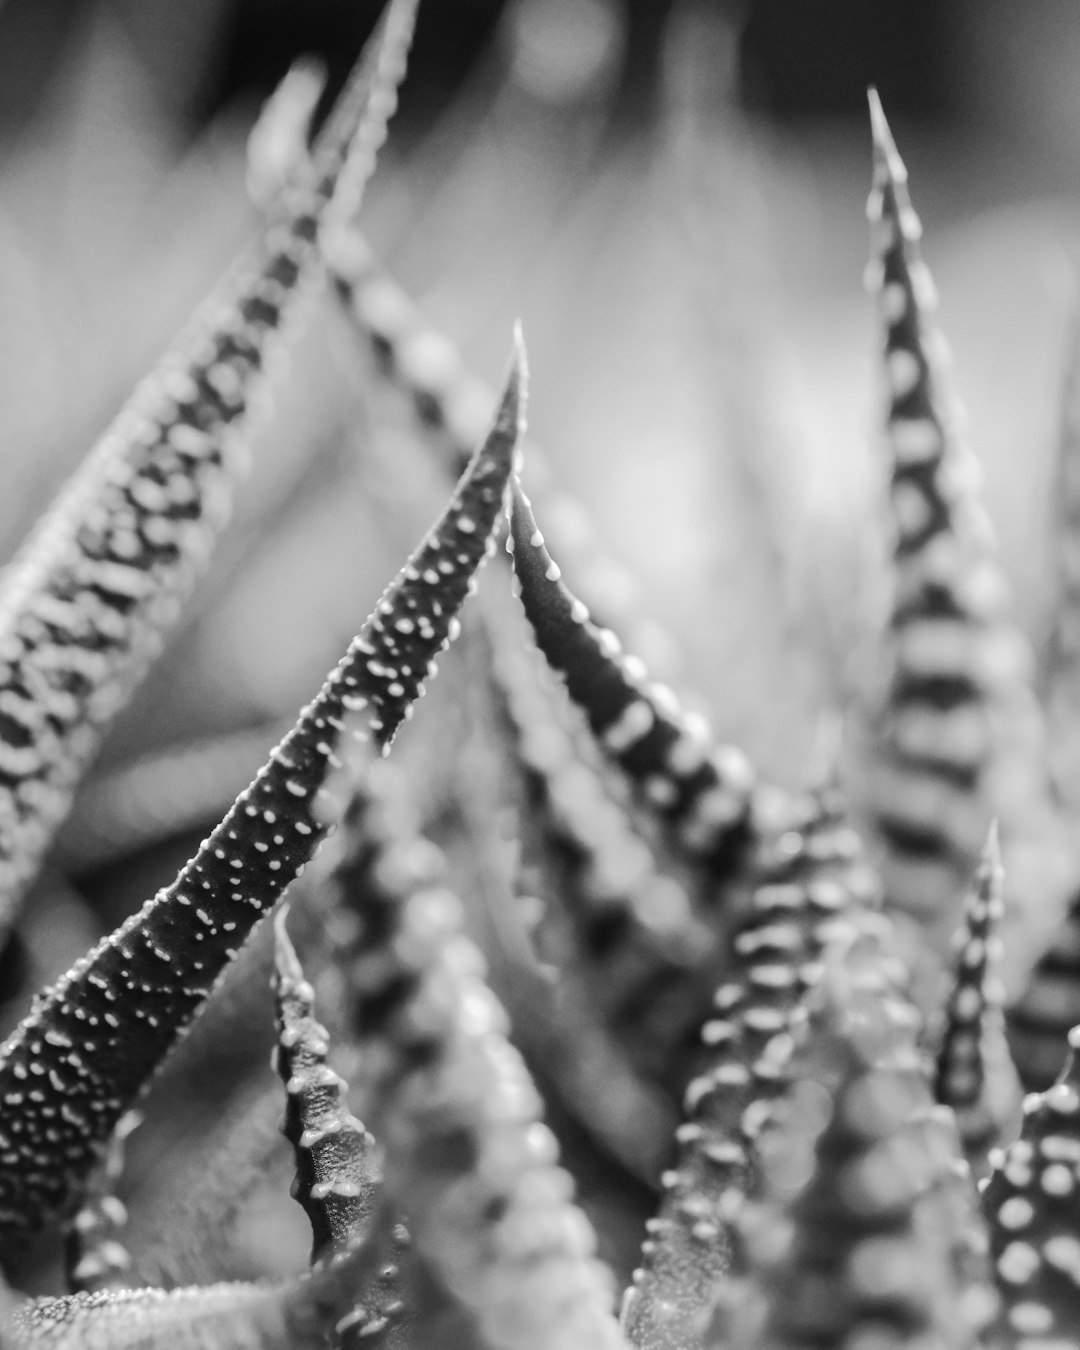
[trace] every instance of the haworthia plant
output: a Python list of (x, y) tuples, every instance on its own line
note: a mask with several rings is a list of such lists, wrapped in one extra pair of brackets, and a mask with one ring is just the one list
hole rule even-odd
[(357, 1305), (345, 1318), (342, 1346), (371, 1345), (377, 1335), (398, 1347), (409, 1344), (400, 1263), (408, 1260), (412, 1241), (402, 1224), (385, 1224), (391, 1231), (382, 1233), (376, 1227), (387, 1211), (381, 1185), (381, 1171), (374, 1138), (348, 1109), (347, 1084), (328, 1064), (328, 1032), (315, 1019), (315, 996), (287, 934), (284, 910), (275, 917), (275, 984), (277, 1015), (276, 1069), (288, 1093), (284, 1131), (293, 1147), (297, 1169), (291, 1193), (304, 1209), (313, 1230), (313, 1261), (342, 1253), (368, 1236), (377, 1244), (382, 1241), (390, 1260), (377, 1262), (377, 1273), (358, 1294)]
[(1024, 995), (1007, 1010), (1008, 1031), (1018, 1070), (1025, 1086), (1032, 1090), (1043, 1090), (1052, 1083), (1060, 1071), (1065, 1055), (1065, 1037), (1080, 1017), (1080, 899), (1079, 895), (1073, 902), (1063, 923), (1037, 961)]
[(731, 1264), (733, 1205), (744, 1192), (751, 1172), (756, 1135), (783, 1080), (782, 1075), (794, 1044), (793, 1035), (805, 1018), (807, 993), (820, 978), (822, 953), (829, 941), (844, 936), (875, 948), (881, 959), (881, 976), (897, 1007), (903, 1007), (903, 968), (893, 968), (885, 956), (891, 934), (887, 919), (873, 908), (877, 886), (844, 815), (836, 788), (831, 786), (786, 809), (755, 858), (753, 895), (732, 934), (726, 977), (714, 996), (714, 1015), (703, 1025), (700, 1069), (686, 1090), (686, 1122), (679, 1128), (677, 1163), (664, 1177), (661, 1209), (653, 1222), (623, 1312), (624, 1327), (636, 1350), (694, 1350), (716, 1285)]
[[(488, 890), (513, 905), (511, 844), (496, 828), (493, 848), (475, 816), (519, 817), (526, 864), (554, 904), (540, 928), (564, 969), (545, 1004), (537, 963), (507, 1001), (534, 1021), (517, 1035), (574, 1116), (646, 1172), (649, 1094), (681, 1077), (677, 1046), (695, 1015), (685, 976), (720, 972), (662, 1196), (619, 1327), (609, 1280), (526, 1071), (434, 847), (398, 816), (375, 760), (408, 714), (499, 527), (520, 431), (524, 373), (519, 352), (494, 427), (450, 504), (318, 695), (182, 874), (44, 995), (0, 1052), (0, 1221), (12, 1228), (77, 1215), (76, 1283), (116, 1280), (115, 1127), (253, 927), (335, 827), (334, 872), (313, 918), (341, 993), (342, 1038), (358, 1056), (349, 1091), (329, 1065), (327, 1039), (282, 921), (277, 930), (278, 1066), (316, 1253), (314, 1273), (270, 1286), (216, 1283), (214, 1242), (194, 1288), (112, 1291), (32, 1302), (11, 1326), (0, 1310), (0, 1345), (268, 1350), (321, 1346), (480, 1350), (870, 1350), (1062, 1350), (1077, 1341), (1080, 1279), (1080, 1076), (1072, 1059), (1057, 1086), (1027, 1100), (1021, 1139), (993, 1155), (980, 1213), (952, 1113), (956, 1107), (974, 1165), (1008, 1119), (994, 1093), (1004, 1049), (990, 982), (1003, 875), (992, 845), (976, 879), (952, 993), (921, 1041), (907, 973), (837, 785), (798, 797), (757, 787), (741, 755), (726, 752), (597, 625), (565, 585), (520, 492), (510, 522), (523, 606), (545, 656), (589, 721), (564, 721), (533, 679), (537, 664), (483, 611), (501, 723), (483, 749), (510, 730), (506, 797), (455, 786), (465, 840), (452, 857), (485, 895), (471, 916), (485, 922)], [(977, 820), (1003, 791), (995, 774), (1015, 763), (1025, 793), (1042, 752), (1023, 715), (1026, 694), (993, 550), (946, 412), (902, 167), (875, 103), (877, 261), (885, 327), (897, 564), (894, 677), (882, 726), (890, 760), (870, 809), (888, 837), (892, 899), (936, 932), (961, 896)], [(219, 470), (244, 383), (262, 360), (260, 342), (312, 258), (322, 220), (350, 213), (381, 132), (414, 7), (395, 0), (373, 55), (309, 159), (298, 137), (265, 195), (279, 197), (257, 284), (258, 258), (231, 285), (240, 318), (186, 348), (198, 377), (150, 419), (143, 446)], [(360, 258), (350, 295), (419, 407), (456, 442), (481, 401), (476, 386), (372, 265)], [(90, 516), (82, 534), (148, 531), (143, 555), (102, 554), (84, 579), (90, 589), (142, 577), (184, 577), (178, 509), (152, 504), (176, 485), (139, 470), (135, 522)], [(253, 1092), (226, 1148), (199, 1158), (222, 1207), (241, 1204), (281, 1114), (276, 1083), (271, 1110)], [(1060, 1025), (1080, 969), (1070, 928), (1044, 958), (1067, 987), (1039, 1034)], [(903, 887), (936, 867), (958, 884), (944, 901)], [(0, 759), (39, 748), (2, 739), (19, 708), (0, 693)], [(313, 82), (281, 93), (295, 127), (309, 116)], [(176, 1205), (174, 1256), (207, 1229)], [(1002, 755), (995, 737), (1009, 709), (1018, 755)], [(492, 719), (486, 667), (475, 705)], [(353, 1110), (373, 1124), (380, 1158)]]
[[(538, 655), (521, 645), (523, 622), (520, 616), (494, 609), (492, 602), (517, 607), (508, 587), (484, 584), (467, 619), (464, 674), (471, 691), (465, 718), (468, 730), (459, 755), (462, 784), (451, 809), (456, 812), (453, 834), (438, 830), (460, 891), (469, 894), (475, 932), (490, 958), (490, 984), (506, 1008), (515, 1029), (515, 1040), (556, 1116), (567, 1111), (600, 1149), (649, 1187), (656, 1182), (676, 1122), (669, 1094), (636, 1071), (621, 1035), (617, 1038), (598, 1011), (595, 993), (599, 978), (576, 949), (563, 901), (565, 885), (575, 884), (564, 870), (564, 851), (553, 836), (545, 847), (546, 813), (525, 786), (524, 750), (507, 710), (508, 688), (503, 685), (504, 664), (522, 656), (533, 673), (543, 673), (549, 693), (557, 695), (544, 709), (557, 720), (556, 706), (570, 712)], [(493, 632), (493, 621), (517, 620), (504, 634)], [(423, 820), (423, 802), (413, 799), (414, 813)], [(533, 722), (530, 736), (541, 737), (541, 727)], [(543, 726), (554, 733), (555, 723), (545, 720)]]
[[(407, 393), (420, 419), (445, 439), (450, 463), (456, 470), (482, 426), (495, 397), (491, 388), (469, 371), (451, 340), (431, 325), (379, 261), (372, 247), (355, 228), (333, 229), (324, 236), (324, 256), (349, 319), (373, 349), (380, 367)], [(559, 487), (545, 450), (531, 439), (524, 446), (532, 484), (543, 484), (542, 504), (545, 523), (553, 545), (575, 586), (594, 614), (621, 634), (631, 650), (647, 653), (651, 664), (662, 667), (665, 678), (672, 678), (679, 665), (679, 641), (657, 618), (643, 614), (637, 584), (632, 572), (609, 554), (581, 502)], [(304, 116), (303, 102), (298, 95), (292, 117)]]
[(869, 780), (867, 809), (884, 842), (882, 869), (889, 902), (913, 916), (931, 937), (924, 959), (943, 946), (959, 922), (961, 901), (992, 815), (998, 815), (1007, 851), (1016, 839), (1012, 881), (1018, 892), (1012, 918), (1008, 977), (1015, 987), (1033, 956), (1031, 929), (1045, 929), (1063, 909), (1062, 880), (1073, 867), (1048, 790), (1044, 729), (1033, 691), (1031, 652), (1011, 617), (1010, 592), (1000, 565), (992, 526), (977, 493), (978, 467), (959, 433), (939, 336), (933, 325), (933, 286), (918, 245), (922, 229), (909, 201), (906, 174), (875, 92), (871, 91), (875, 178), (869, 205), (873, 241), (869, 283), (877, 295), (883, 334), (890, 511), (895, 569), (889, 640), (889, 682), (877, 726), (878, 763)]
[(367, 1232), (379, 1199), (379, 1178), (374, 1138), (348, 1108), (346, 1082), (328, 1064), (328, 1032), (315, 1020), (315, 996), (288, 936), (283, 909), (275, 918), (275, 994), (277, 1013), (277, 1041), (274, 1065), (285, 1086), (287, 1097), (284, 1132), (295, 1152), (297, 1167), (292, 1193), (312, 1223), (313, 1259), (345, 1249)]
[(649, 681), (638, 659), (624, 654), (616, 635), (593, 624), (586, 606), (571, 593), (546, 547), (527, 498), (514, 481), (510, 540), (522, 603), (542, 653), (565, 680), (571, 698), (581, 707), (604, 750), (623, 767), (649, 805), (676, 828), (681, 847), (723, 869), (730, 863), (730, 854), (745, 839), (754, 776), (745, 755), (732, 747), (717, 745), (703, 719), (683, 712), (670, 690)]
[(595, 1236), (573, 1201), (570, 1177), (557, 1166), (558, 1146), (540, 1119), (540, 1100), (522, 1061), (507, 1039), (506, 1017), (483, 978), (483, 958), (461, 932), (461, 904), (441, 882), (439, 852), (410, 831), (354, 749), (349, 768), (357, 789), (337, 839), (335, 884), (358, 921), (346, 972), (361, 1057), (354, 1085), (385, 1150), (385, 1185), (407, 1215), (419, 1251), (447, 1290), (466, 1307), (485, 1350), (551, 1350), (571, 1344), (616, 1350), (623, 1344), (611, 1308), (612, 1293), (607, 1273), (594, 1258)]
[(1005, 1041), (1000, 976), (1003, 872), (996, 830), (993, 826), (966, 900), (964, 920), (956, 939), (957, 965), (945, 1004), (945, 1018), (936, 1060), (934, 1085), (936, 1099), (956, 1112), (964, 1149), (974, 1170), (980, 1174), (991, 1147), (1007, 1138), (1018, 1117), (1020, 1091)]
[(255, 249), (197, 312), (189, 326), (135, 394), (38, 525), (0, 582), (0, 938), (10, 925), (23, 891), (33, 877), (103, 729), (128, 697), (154, 656), (229, 517), (239, 462), (235, 433), (256, 391), (267, 351), (303, 284), (317, 266), (319, 224), (343, 191), (355, 205), (384, 134), (411, 37), (415, 0), (394, 0), (306, 169)]
[(1030, 1095), (1024, 1102), (1024, 1119), (1019, 1139), (994, 1156), (992, 1170), (980, 1200), (990, 1234), (994, 1271), (1005, 1306), (1006, 1333), (1002, 1342), (1006, 1350), (1024, 1350), (1037, 1346), (1063, 1346), (1073, 1343), (1080, 1323), (1080, 1237), (1077, 1233), (1076, 1203), (1080, 1188), (1080, 1081), (1075, 1054), (1080, 1047), (1080, 1027), (1069, 1034), (1070, 1055), (1058, 1081), (1044, 1093)]
[[(608, 782), (594, 745), (537, 652), (508, 637), (489, 643), (495, 697), (508, 729), (524, 799), (518, 811), (524, 885), (543, 901), (532, 934), (541, 959), (559, 966), (562, 991), (568, 977), (579, 981), (589, 1006), (640, 1072), (654, 1081), (670, 1080), (687, 1040), (701, 1020), (713, 983), (718, 939), (694, 907), (691, 881), (672, 874), (677, 862), (664, 869), (627, 804)], [(491, 591), (480, 597), (490, 631), (509, 617), (493, 610)]]
[(986, 1263), (971, 1262), (966, 1231), (975, 1209), (974, 1186), (966, 1180), (966, 1203), (957, 1204), (955, 1168), (962, 1168), (955, 1127), (948, 1114), (934, 1111), (909, 1019), (877, 976), (873, 956), (868, 963), (851, 950), (832, 953), (836, 965), (823, 983), (824, 1007), (815, 1007), (789, 1074), (789, 1082), (760, 1143), (760, 1170), (752, 1189), (755, 1199), (738, 1213), (740, 1280), (723, 1285), (708, 1345), (736, 1350), (822, 1345), (887, 1344), (894, 1347), (949, 1346), (953, 1350), (977, 1350), (999, 1309)]
[(321, 691), (230, 811), (175, 880), (76, 965), (55, 988), (45, 993), (0, 1051), (0, 1095), (8, 1111), (0, 1127), (0, 1226), (34, 1226), (75, 1204), (83, 1179), (122, 1112), (128, 1109), (256, 923), (308, 861), (334, 815), (329, 807), (319, 819), (316, 804), (341, 749), (346, 715), (363, 716), (364, 733), (385, 751), (420, 693), (434, 657), (449, 642), (477, 567), (491, 550), (523, 418), (523, 353), (519, 345), (493, 431), (477, 452), (447, 509), (388, 590)]

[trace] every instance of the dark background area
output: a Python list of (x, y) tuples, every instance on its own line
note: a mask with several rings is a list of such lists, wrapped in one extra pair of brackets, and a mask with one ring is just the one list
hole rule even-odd
[[(353, 54), (372, 27), (379, 5), (350, 0), (206, 0), (186, 6), (184, 16), (169, 12), (176, 8), (139, 0), (7, 0), (0, 22), (0, 87), (6, 121), (26, 116), (46, 88), (66, 40), (91, 10), (108, 7), (121, 15), (150, 60), (169, 66), (170, 46), (194, 30), (214, 33), (213, 61), (188, 91), (181, 110), (192, 126), (198, 126), (234, 98), (267, 95), (298, 51), (316, 52), (327, 62), (333, 82), (343, 78)], [(740, 58), (743, 95), (747, 106), (786, 118), (861, 114), (866, 83), (876, 82), (893, 110), (939, 121), (957, 111), (949, 86), (956, 62), (961, 59), (952, 5), (923, 0), (866, 5), (854, 0), (821, 0), (793, 5), (782, 0), (762, 0), (737, 6), (745, 19)], [(402, 110), (404, 119), (430, 120), (467, 75), (493, 34), (506, 0), (459, 0), (426, 9), (421, 20)], [(627, 116), (638, 115), (654, 98), (661, 36), (673, 6), (672, 0), (624, 0), (619, 7), (627, 35), (622, 92)]]

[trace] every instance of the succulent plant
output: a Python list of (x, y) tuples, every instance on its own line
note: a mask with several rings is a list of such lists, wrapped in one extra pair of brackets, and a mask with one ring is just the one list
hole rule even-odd
[[(251, 147), (265, 231), (80, 469), (4, 576), (0, 612), (7, 634), (0, 692), (0, 933), (19, 933), (19, 908), (104, 729), (158, 650), (229, 512), (239, 428), (260, 382), (273, 382), (264, 354), (304, 281), (328, 269), (345, 318), (372, 342), (385, 375), (406, 390), (442, 455), (449, 500), (307, 707), (265, 756), (255, 732), (118, 772), (100, 810), (132, 814), (129, 841), (199, 820), (210, 802), (222, 817), (177, 876), (34, 1000), (0, 1050), (0, 1230), (63, 1235), (70, 1292), (28, 1300), (4, 1287), (0, 1346), (462, 1347), (466, 1350), (761, 1350), (800, 1346), (1050, 1350), (1080, 1337), (1080, 1097), (1073, 1032), (1039, 1000), (1048, 979), (1080, 999), (1066, 791), (1054, 785), (1030, 659), (1016, 628), (969, 454), (956, 437), (904, 169), (874, 94), (873, 284), (882, 321), (893, 586), (861, 766), (832, 748), (802, 791), (771, 785), (690, 700), (654, 680), (634, 653), (634, 609), (525, 433), (526, 365), (520, 332), (495, 404), (382, 269), (353, 220), (404, 69), (416, 0), (394, 0), (311, 151), (305, 134), (319, 85), (302, 71), (288, 77)], [(292, 1194), (311, 1227), (311, 1271), (275, 1281), (142, 1279), (180, 1249), (146, 1240), (120, 1201), (127, 1145), (148, 1085), (177, 1061), (247, 1037), (267, 975), (276, 994), (274, 1065), (210, 1162), (214, 1194), (199, 1213), (166, 1215), (211, 1255), (269, 1156), (266, 1110), (279, 1118), (296, 1167)], [(655, 1207), (621, 1312), (590, 1209), (590, 1169), (604, 1167)], [(381, 764), (454, 638), (436, 717), (390, 765)], [(1071, 661), (1072, 615), (1057, 627), (1052, 672)], [(1026, 904), (1040, 916), (1016, 950), (1002, 938), (1026, 927)], [(1029, 865), (1034, 838), (1054, 854), (1043, 873)]]

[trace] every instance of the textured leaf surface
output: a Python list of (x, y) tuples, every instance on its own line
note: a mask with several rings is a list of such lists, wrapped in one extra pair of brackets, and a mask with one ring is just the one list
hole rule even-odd
[(313, 1230), (313, 1259), (341, 1250), (360, 1239), (369, 1225), (380, 1191), (374, 1139), (348, 1108), (346, 1082), (328, 1065), (328, 1031), (315, 1020), (315, 996), (287, 934), (284, 910), (275, 919), (275, 990), (277, 1014), (277, 1043), (274, 1065), (286, 1088), (287, 1102), (284, 1132), (293, 1147), (298, 1167), (292, 1194), (307, 1214)]
[(340, 191), (357, 200), (394, 106), (394, 86), (402, 74), (412, 25), (413, 0), (395, 0), (309, 165), (293, 186), (287, 205), (251, 254), (205, 303), (175, 345), (135, 394), (38, 525), (0, 583), (0, 935), (8, 925), (107, 723), (125, 702), (154, 656), (228, 520), (239, 466), (235, 432), (257, 389), (269, 346), (318, 260), (317, 236), (321, 220)]
[[(798, 804), (785, 807), (755, 859), (755, 886), (748, 908), (734, 928), (725, 979), (714, 995), (714, 1016), (703, 1025), (701, 1062), (686, 1092), (686, 1120), (677, 1133), (679, 1149), (675, 1166), (664, 1175), (662, 1204), (642, 1251), (642, 1263), (624, 1304), (622, 1324), (637, 1350), (690, 1350), (698, 1344), (717, 1281), (731, 1267), (734, 1209), (749, 1182), (758, 1133), (769, 1113), (794, 1046), (793, 1035), (805, 1018), (807, 992), (821, 979), (821, 954), (830, 939), (857, 937), (881, 951), (892, 935), (885, 917), (871, 908), (877, 888), (833, 787)], [(883, 965), (895, 988), (903, 983), (904, 971)]]
[(331, 1331), (369, 1275), (372, 1264), (372, 1249), (363, 1245), (311, 1276), (276, 1286), (238, 1283), (172, 1290), (140, 1289), (37, 1300), (18, 1311), (14, 1325), (14, 1344), (34, 1350), (170, 1350), (324, 1350)]
[(1072, 1343), (1080, 1326), (1080, 1239), (1077, 1235), (1077, 1197), (1080, 1192), (1080, 1083), (1075, 1054), (1080, 1045), (1080, 1028), (1069, 1035), (1070, 1056), (1058, 1082), (1044, 1093), (1030, 1095), (1024, 1102), (1024, 1117), (1020, 1138), (996, 1156), (980, 1203), (989, 1227), (994, 1270), (1005, 1305), (1006, 1335), (1003, 1343), (1011, 1350), (1034, 1346)]
[(895, 568), (888, 648), (889, 680), (877, 730), (879, 761), (870, 779), (867, 808), (885, 844), (882, 866), (888, 902), (913, 916), (929, 937), (921, 962), (932, 970), (959, 922), (962, 899), (992, 816), (999, 820), (1008, 870), (1006, 982), (1015, 994), (1038, 951), (1039, 934), (1051, 931), (1064, 906), (1074, 869), (1070, 839), (1048, 795), (1046, 737), (1032, 685), (1033, 661), (1026, 640), (1017, 627), (992, 525), (980, 498), (980, 468), (961, 436), (942, 345), (933, 321), (934, 289), (920, 250), (921, 226), (909, 202), (906, 174), (875, 93), (871, 93), (875, 179), (868, 209), (874, 238), (868, 279), (877, 296), (883, 334), (890, 511)]
[(572, 1202), (572, 1182), (557, 1165), (557, 1141), (539, 1119), (540, 1101), (523, 1063), (507, 1039), (506, 1016), (483, 980), (483, 959), (461, 932), (460, 902), (440, 884), (441, 858), (433, 847), (415, 836), (371, 792), (369, 775), (354, 800), (341, 832), (337, 880), (344, 902), (354, 906), (359, 925), (348, 969), (355, 1027), (360, 1038), (361, 1071), (353, 1085), (369, 1106), (374, 1130), (386, 1150), (386, 1188), (406, 1213), (418, 1248), (440, 1280), (471, 1314), (483, 1345), (491, 1350), (535, 1350), (568, 1346), (621, 1347), (606, 1273), (593, 1256), (595, 1238), (585, 1217)]
[[(407, 393), (420, 419), (447, 443), (448, 461), (456, 473), (485, 424), (495, 397), (493, 390), (468, 370), (450, 338), (430, 324), (381, 264), (370, 246), (355, 228), (328, 231), (323, 242), (326, 261), (348, 317), (372, 348), (381, 368)], [(530, 439), (523, 444), (533, 485), (542, 484), (542, 510), (552, 544), (590, 609), (625, 637), (629, 647), (662, 664), (668, 679), (679, 663), (679, 642), (657, 619), (642, 612), (638, 583), (632, 572), (608, 553), (582, 502), (559, 487), (545, 450)], [(303, 115), (302, 106), (297, 106), (293, 119)]]
[(955, 1125), (948, 1112), (934, 1112), (907, 1009), (876, 971), (876, 953), (835, 950), (801, 1049), (789, 1069), (790, 1084), (760, 1141), (760, 1175), (753, 1188), (757, 1201), (744, 1206), (739, 1217), (739, 1267), (749, 1277), (725, 1286), (708, 1345), (744, 1350), (815, 1345), (889, 1344), (896, 1347), (949, 1346), (951, 1350), (973, 1350), (998, 1311), (984, 1256), (970, 1247), (975, 1190), (963, 1171)]
[(650, 682), (639, 661), (624, 655), (615, 635), (592, 624), (587, 608), (563, 584), (558, 564), (551, 558), (520, 484), (514, 483), (511, 519), (511, 542), (523, 605), (541, 651), (566, 682), (571, 698), (581, 707), (604, 750), (620, 763), (650, 804), (677, 827), (682, 846), (720, 866), (742, 840), (747, 823), (753, 777), (747, 758), (734, 748), (717, 746), (705, 721), (684, 713), (669, 690)]
[(152, 899), (45, 994), (0, 1051), (0, 1097), (6, 1109), (0, 1128), (0, 1224), (33, 1227), (52, 1213), (70, 1206), (104, 1139), (143, 1087), (255, 924), (309, 860), (333, 815), (332, 804), (317, 815), (316, 799), (338, 760), (346, 715), (362, 715), (363, 730), (385, 751), (423, 686), (431, 661), (448, 642), (477, 567), (489, 551), (513, 459), (522, 413), (521, 360), (513, 368), (495, 428), (478, 452), (446, 511), (390, 587), (321, 692), (174, 883)]
[(966, 1155), (975, 1175), (982, 1176), (990, 1148), (1011, 1136), (1019, 1117), (1019, 1085), (1005, 1039), (1000, 978), (1003, 871), (996, 831), (993, 827), (965, 903), (964, 920), (956, 940), (957, 964), (945, 1005), (945, 1020), (935, 1068), (935, 1097), (956, 1113)]

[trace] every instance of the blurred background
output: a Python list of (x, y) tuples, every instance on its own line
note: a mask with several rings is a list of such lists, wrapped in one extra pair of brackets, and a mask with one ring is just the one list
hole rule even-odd
[[(613, 552), (637, 577), (644, 610), (663, 616), (680, 649), (660, 637), (645, 655), (655, 671), (704, 694), (720, 732), (746, 746), (766, 775), (790, 783), (802, 777), (820, 709), (843, 698), (880, 551), (874, 319), (862, 287), (870, 165), (865, 86), (877, 84), (909, 170), (962, 396), (1024, 626), (1038, 644), (1049, 616), (1048, 499), (1075, 282), (1080, 128), (1080, 9), (1064, 0), (801, 0), (461, 0), (422, 5), (409, 78), (359, 225), (404, 289), (490, 383), (501, 378), (514, 317), (523, 319), (532, 367), (531, 428)], [(0, 20), (0, 550), (9, 558), (29, 524), (257, 224), (245, 187), (247, 138), (263, 100), (299, 55), (323, 60), (334, 91), (380, 8), (360, 0), (5, 0)], [(157, 670), (113, 732), (62, 841), (21, 952), (28, 982), (55, 974), (176, 871), (205, 822), (136, 818), (144, 792), (129, 770), (149, 753), (224, 744), (216, 774), (228, 785), (261, 763), (275, 723), (307, 700), (437, 507), (444, 481), (405, 405), (384, 384), (328, 295), (308, 309), (259, 424), (236, 525)], [(296, 1217), (294, 1251), (249, 1262), (254, 1271), (303, 1259), (303, 1227)]]

